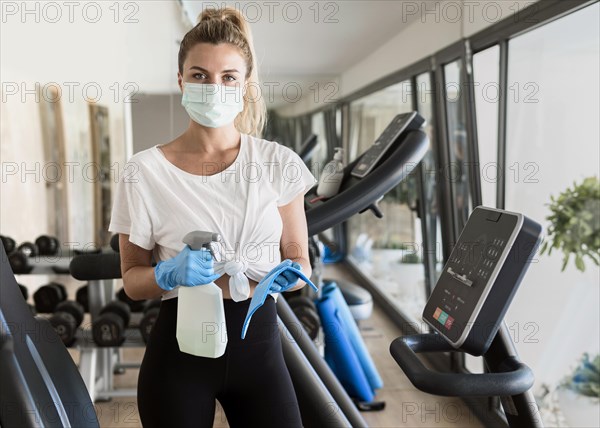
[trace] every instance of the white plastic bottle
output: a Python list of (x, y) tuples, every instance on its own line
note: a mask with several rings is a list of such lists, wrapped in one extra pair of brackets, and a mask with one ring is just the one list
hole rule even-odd
[[(180, 351), (197, 356), (211, 358), (218, 358), (224, 354), (227, 343), (227, 333), (222, 292), (221, 288), (213, 282), (209, 284), (192, 287), (178, 287), (178, 308), (176, 334)], [(218, 240), (218, 234), (213, 234), (209, 232), (192, 232), (184, 237), (184, 242), (189, 245), (192, 249), (197, 250), (203, 247), (209, 248), (210, 242)]]
[(319, 197), (328, 198), (335, 196), (338, 192), (344, 176), (343, 169), (344, 171), (343, 158), (343, 148), (335, 148), (335, 152), (334, 159), (324, 166), (317, 189), (317, 194)]

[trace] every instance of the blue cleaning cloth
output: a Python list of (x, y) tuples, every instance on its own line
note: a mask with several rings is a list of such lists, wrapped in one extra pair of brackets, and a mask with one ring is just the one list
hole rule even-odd
[[(277, 266), (267, 275), (260, 281), (256, 288), (250, 304), (250, 306), (243, 325), (241, 336), (244, 339), (252, 316), (264, 303), (268, 295), (273, 292), (272, 287), (274, 281), (282, 272), (292, 272), (305, 282), (316, 291), (318, 291), (318, 287), (313, 284), (300, 270), (293, 267), (291, 260), (286, 259)], [(284, 287), (277, 286), (281, 289), (277, 292), (283, 292), (297, 285), (294, 283)]]

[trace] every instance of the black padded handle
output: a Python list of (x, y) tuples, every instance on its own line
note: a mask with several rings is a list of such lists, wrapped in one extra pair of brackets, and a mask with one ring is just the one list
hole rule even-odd
[(80, 255), (75, 257), (71, 260), (69, 268), (71, 275), (76, 279), (86, 281), (94, 280), (115, 279), (121, 278), (120, 253), (105, 253), (103, 254)]
[(447, 352), (456, 350), (438, 334), (424, 334), (400, 337), (394, 340), (390, 346), (390, 353), (415, 387), (424, 392), (444, 396), (511, 396), (521, 394), (530, 389), (534, 382), (534, 375), (530, 368), (512, 356), (505, 359), (501, 368), (502, 372), (498, 373), (471, 374), (434, 372), (425, 367), (416, 354), (423, 352)]

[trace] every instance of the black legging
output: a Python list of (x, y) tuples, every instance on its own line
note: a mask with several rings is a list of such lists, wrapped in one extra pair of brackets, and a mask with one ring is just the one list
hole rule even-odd
[(203, 358), (180, 352), (176, 338), (177, 298), (162, 301), (158, 318), (152, 330), (141, 366), (138, 381), (138, 405), (141, 421), (144, 427), (212, 427), (215, 416), (215, 398), (219, 401), (225, 412), (230, 427), (301, 427), (302, 423), (297, 400), (290, 376), (284, 361), (277, 325), (276, 305), (273, 298), (269, 296), (262, 307), (254, 314), (245, 339), (240, 338), (242, 325), (250, 303), (250, 299), (237, 303), (229, 299), (224, 300), (228, 342), (225, 354), (218, 358)]

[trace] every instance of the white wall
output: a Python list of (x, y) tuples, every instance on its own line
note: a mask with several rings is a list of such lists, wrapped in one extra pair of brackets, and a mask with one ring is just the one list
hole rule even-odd
[[(2, 2), (2, 24), (0, 28), (0, 72), (2, 83), (2, 162), (31, 162), (35, 159), (43, 161), (42, 141), (39, 129), (39, 106), (33, 95), (25, 92), (55, 82), (63, 89), (61, 101), (63, 111), (67, 162), (78, 162), (83, 165), (91, 160), (90, 129), (87, 104), (89, 98), (109, 109), (112, 164), (122, 168), (128, 151), (125, 145), (125, 116), (128, 101), (127, 91), (150, 93), (167, 93), (177, 91), (176, 71), (179, 42), (187, 29), (175, 1), (152, 1), (148, 2), (76, 2), (74, 9), (69, 9), (68, 2)], [(27, 180), (23, 182), (2, 181), (2, 216), (0, 220), (0, 231), (4, 234), (13, 235), (17, 241), (33, 239), (45, 231), (44, 185)], [(70, 241), (91, 242), (93, 238), (92, 223), (92, 183), (84, 179), (81, 169), (75, 171), (74, 182), (68, 186)], [(29, 197), (17, 199), (18, 194)], [(14, 208), (18, 199), (19, 209)], [(34, 219), (44, 218), (43, 223)]]

